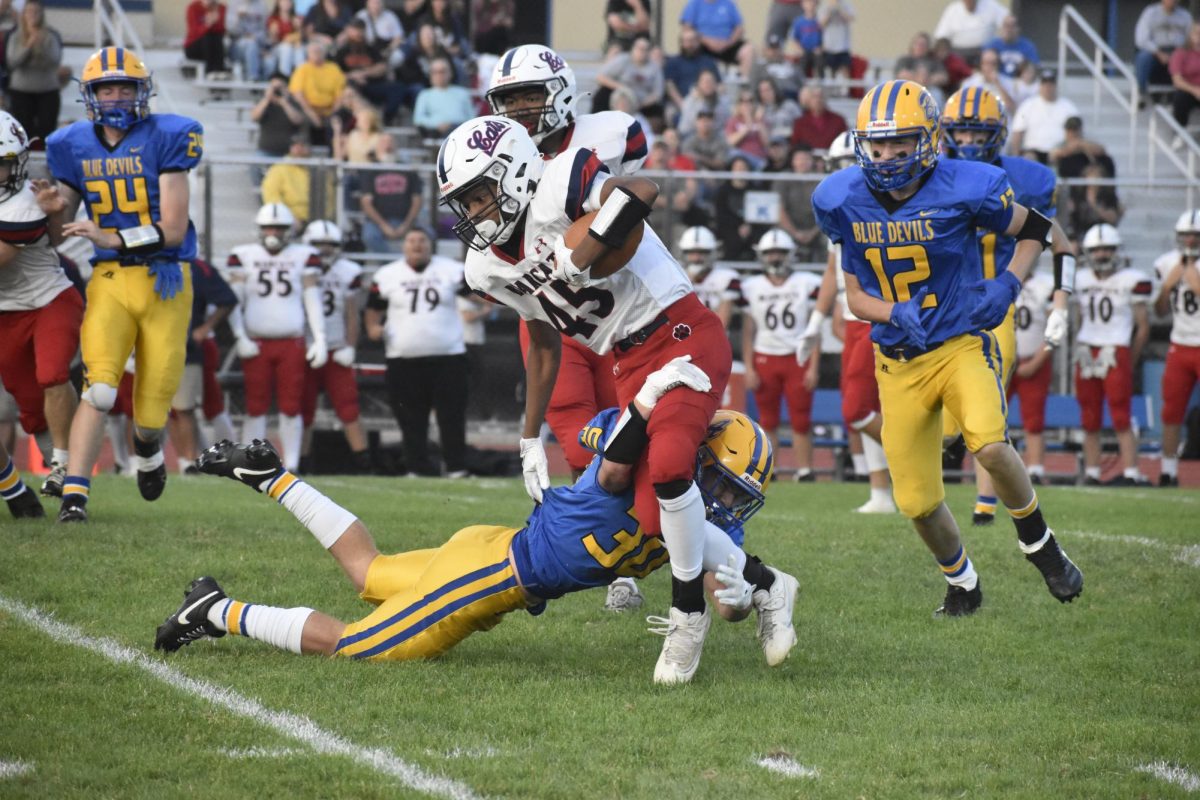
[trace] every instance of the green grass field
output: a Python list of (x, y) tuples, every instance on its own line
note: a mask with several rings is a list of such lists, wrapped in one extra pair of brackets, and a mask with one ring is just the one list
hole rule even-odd
[[(1037, 571), (1020, 556), (1011, 524), (967, 532), (967, 547), (982, 577), (984, 608), (969, 620), (932, 620), (946, 584), (906, 521), (848, 513), (866, 497), (863, 485), (779, 484), (749, 530), (748, 549), (800, 577), (802, 592), (795, 617), (801, 641), (786, 664), (770, 671), (756, 643), (753, 620), (735, 625), (715, 621), (693, 685), (656, 688), (650, 678), (662, 639), (647, 633), (643, 616), (605, 613), (601, 589), (556, 601), (540, 619), (517, 613), (433, 663), (371, 664), (297, 656), (234, 637), (197, 643), (168, 658), (152, 651), (154, 627), (177, 606), (184, 586), (196, 575), (211, 574), (237, 599), (280, 606), (308, 605), (351, 621), (367, 613), (336, 565), (286, 511), (230, 481), (172, 478), (163, 500), (144, 504), (131, 481), (101, 476), (93, 485), (92, 524), (74, 527), (0, 520), (0, 798), (354, 798), (426, 796), (532, 798), (1173, 798), (1195, 793), (1200, 757), (1200, 492), (1043, 489), (1043, 506), (1062, 543), (1087, 576), (1083, 597), (1064, 607), (1049, 596)], [(385, 552), (436, 545), (467, 523), (520, 524), (529, 506), (517, 481), (314, 480), (314, 484), (364, 519)], [(648, 613), (664, 613), (670, 588), (665, 569), (644, 582)], [(951, 488), (953, 507), (969, 520), (970, 486)], [(781, 775), (759, 764), (765, 758), (791, 772)]]

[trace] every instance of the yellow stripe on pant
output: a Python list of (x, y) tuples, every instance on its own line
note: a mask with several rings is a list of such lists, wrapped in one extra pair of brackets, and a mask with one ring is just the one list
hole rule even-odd
[[(1017, 362), (1015, 326), (1015, 305), (1011, 305), (1003, 322), (991, 331), (997, 341), (1003, 367), (1003, 385), (1006, 391), (1014, 373)], [(955, 418), (949, 414), (944, 414), (943, 419), (943, 435), (946, 439), (958, 436), (961, 432), (961, 427)]]
[(347, 626), (337, 647), (337, 655), (378, 660), (403, 660), (439, 656), (474, 632), (487, 630), (498, 624), (504, 614), (527, 607), (527, 601), (509, 557), (510, 545), (518, 529), (490, 526), (473, 526), (460, 530), (440, 548), (377, 557), (370, 565), (362, 594), (363, 599), (380, 605), (371, 615)]

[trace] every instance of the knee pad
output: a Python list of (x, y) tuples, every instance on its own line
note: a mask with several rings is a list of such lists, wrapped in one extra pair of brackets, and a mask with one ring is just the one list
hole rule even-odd
[(90, 384), (82, 393), (81, 399), (100, 411), (106, 413), (112, 409), (116, 401), (118, 392), (117, 387), (102, 383)]
[(661, 500), (669, 500), (677, 498), (686, 493), (692, 485), (693, 481), (681, 479), (660, 483), (654, 484), (655, 495)]

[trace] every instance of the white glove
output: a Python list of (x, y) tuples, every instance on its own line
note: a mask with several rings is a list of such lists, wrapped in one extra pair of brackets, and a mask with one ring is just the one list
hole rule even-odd
[(332, 359), (338, 364), (344, 367), (352, 367), (355, 361), (356, 355), (356, 349), (352, 346), (344, 346), (333, 351), (331, 355)]
[(520, 452), (523, 476), (526, 490), (530, 497), (538, 503), (542, 503), (544, 490), (550, 488), (547, 459), (543, 443), (540, 438), (520, 438)]
[(1044, 335), (1047, 347), (1056, 348), (1064, 343), (1068, 330), (1068, 315), (1066, 310), (1054, 308), (1049, 312)]
[(826, 315), (815, 309), (811, 314), (797, 350), (796, 359), (798, 365), (802, 366), (806, 364), (815, 352), (819, 349), (821, 336), (821, 327)]
[(753, 596), (754, 586), (746, 581), (741, 571), (736, 568), (736, 556), (730, 555), (727, 564), (718, 565), (714, 577), (726, 587), (715, 591), (714, 595), (720, 603), (739, 611), (747, 610), (751, 605)]
[(238, 357), (243, 360), (251, 359), (257, 357), (260, 353), (260, 347), (253, 339), (244, 336), (236, 339), (235, 348)]
[(552, 279), (565, 281), (570, 285), (576, 287), (582, 287), (587, 285), (589, 281), (588, 275), (574, 264), (571, 258), (573, 250), (566, 246), (563, 236), (559, 233), (554, 240), (554, 256), (555, 264), (551, 274)]
[(314, 369), (320, 369), (327, 363), (329, 354), (327, 349), (326, 342), (322, 339), (316, 339), (308, 349), (305, 357), (310, 366)]
[(676, 358), (646, 377), (642, 387), (635, 397), (635, 402), (651, 410), (655, 406), (660, 398), (672, 389), (683, 386), (701, 393), (711, 391), (711, 380), (700, 368), (692, 364), (690, 355), (685, 355)]

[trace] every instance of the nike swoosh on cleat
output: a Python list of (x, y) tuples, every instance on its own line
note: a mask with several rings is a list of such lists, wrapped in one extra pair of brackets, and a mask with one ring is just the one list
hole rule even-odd
[(246, 477), (263, 477), (275, 474), (276, 469), (258, 470), (252, 470), (245, 468), (234, 468), (233, 473), (235, 477), (239, 480), (245, 481)]
[(204, 603), (209, 599), (219, 594), (217, 591), (212, 591), (183, 610), (177, 617), (178, 621), (181, 625), (187, 626), (191, 623), (187, 615), (193, 610)]

